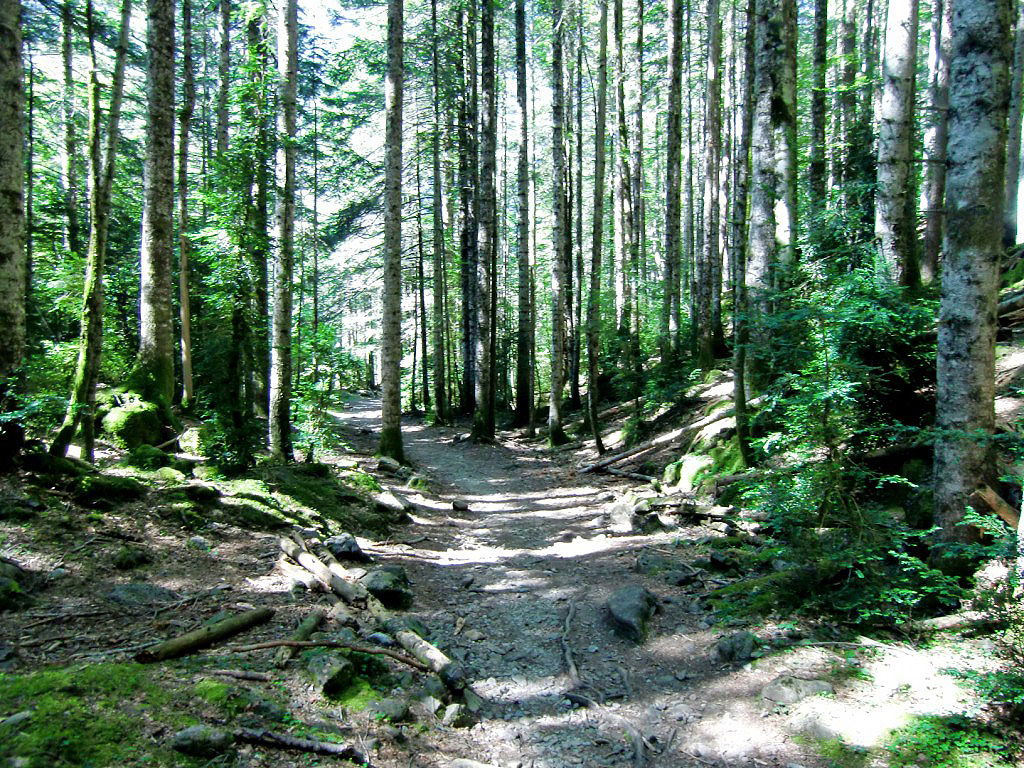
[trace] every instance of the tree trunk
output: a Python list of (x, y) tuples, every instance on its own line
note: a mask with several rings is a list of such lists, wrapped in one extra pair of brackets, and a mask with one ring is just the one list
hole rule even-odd
[(827, 13), (828, 9), (827, 0), (814, 0), (814, 11), (811, 101), (811, 127), (809, 177), (812, 210), (822, 211), (826, 202), (826, 132), (825, 128), (826, 116)]
[(121, 14), (121, 23), (115, 58), (106, 128), (106, 143), (103, 147), (100, 73), (96, 53), (95, 29), (92, 1), (87, 0), (86, 11), (91, 67), (89, 90), (90, 229), (80, 326), (79, 349), (68, 407), (62, 424), (50, 447), (50, 454), (65, 456), (79, 423), (83, 424), (84, 458), (91, 460), (93, 453), (93, 408), (102, 347), (103, 299), (103, 278), (111, 197), (112, 193), (131, 16), (131, 0), (123, 0)]
[(476, 383), (478, 339), (479, 331), (477, 321), (480, 301), (477, 278), (478, 263), (481, 256), (478, 247), (479, 190), (478, 141), (477, 131), (478, 111), (477, 86), (476, 4), (469, 2), (465, 33), (463, 99), (460, 121), (460, 144), (463, 162), (461, 211), (462, 219), (461, 242), (461, 279), (463, 303), (463, 374), (461, 408), (464, 413), (473, 414), (476, 408)]
[(516, 410), (515, 423), (520, 426), (531, 425), (534, 396), (533, 387), (532, 344), (532, 310), (530, 254), (529, 155), (529, 124), (527, 104), (526, 13), (524, 0), (516, 0), (515, 13), (517, 96), (520, 119), (520, 139), (517, 175), (518, 189), (518, 251), (517, 256), (518, 278), (516, 399)]
[(297, 0), (281, 0), (278, 23), (278, 134), (281, 140), (277, 160), (277, 177), (278, 195), (275, 216), (278, 236), (274, 255), (273, 312), (271, 333), (269, 439), (271, 457), (289, 462), (293, 459), (290, 412), (292, 357), (292, 286), (294, 263), (295, 176), (297, 149), (295, 145), (297, 109), (296, 101), (297, 79)]
[(437, 0), (431, 0), (433, 129), (432, 144), (433, 182), (433, 204), (432, 208), (433, 238), (432, 311), (433, 321), (432, 332), (435, 423), (446, 424), (449, 420), (449, 414), (446, 385), (444, 343), (444, 325), (446, 321), (444, 311), (445, 281), (444, 238), (444, 227), (442, 207), (442, 190), (440, 136), (441, 130), (439, 80), (439, 53), (440, 41), (437, 30)]
[(561, 411), (562, 390), (565, 383), (566, 317), (567, 313), (566, 296), (565, 254), (567, 237), (566, 202), (564, 191), (565, 165), (563, 138), (564, 86), (563, 67), (563, 0), (552, 0), (552, 131), (554, 219), (553, 236), (554, 250), (552, 258), (552, 326), (551, 389), (549, 397), (549, 440), (552, 445), (559, 445), (569, 441), (563, 430)]
[(220, 0), (219, 4), (220, 16), (220, 29), (218, 71), (218, 85), (216, 119), (216, 146), (217, 156), (223, 163), (228, 147), (228, 101), (230, 86), (230, 44), (231, 0)]
[[(21, 363), (24, 351), (25, 335), (25, 280), (26, 262), (25, 239), (25, 170), (23, 158), (25, 94), (23, 81), (21, 25), (21, 2), (7, 0), (0, 5), (0, 128), (0, 189), (4, 202), (0, 212), (0, 326), (4, 329), (0, 337), (0, 410), (8, 410), (8, 398), (11, 392), (9, 379)], [(1, 453), (9, 454), (8, 439), (10, 426), (4, 426)]]
[(78, 212), (77, 134), (75, 122), (75, 109), (73, 63), (73, 6), (69, 0), (65, 0), (61, 7), (63, 83), (62, 106), (64, 130), (64, 201), (64, 212), (66, 223), (66, 246), (71, 253), (82, 254), (82, 248)]
[(883, 88), (878, 123), (877, 185), (875, 228), (881, 265), (895, 283), (909, 286), (916, 285), (920, 278), (916, 250), (912, 189), (913, 181), (910, 173), (917, 39), (918, 0), (889, 0), (886, 30), (883, 69)]
[(925, 225), (921, 262), (921, 275), (924, 282), (931, 283), (938, 277), (939, 254), (944, 231), (945, 213), (943, 206), (945, 189), (947, 141), (947, 118), (949, 102), (949, 79), (951, 35), (952, 0), (935, 0), (933, 5), (929, 59), (929, 100), (931, 108), (931, 119), (924, 136), (924, 180), (920, 206), (924, 211)]
[(857, 118), (856, 109), (856, 92), (855, 87), (857, 70), (856, 51), (856, 0), (843, 0), (843, 15), (840, 28), (840, 50), (842, 57), (840, 112), (841, 137), (840, 142), (839, 177), (842, 188), (843, 209), (848, 215), (852, 212), (855, 198), (852, 189), (851, 157), (854, 146), (854, 136)]
[(624, 25), (623, 0), (613, 0), (613, 22), (616, 63), (616, 112), (617, 120), (616, 171), (616, 194), (617, 210), (616, 233), (616, 293), (618, 314), (617, 323), (624, 370), (629, 371), (633, 368), (633, 345), (631, 339), (633, 304), (633, 284), (630, 266), (632, 261), (631, 252), (634, 241), (633, 223), (629, 135), (625, 94), (626, 70), (625, 66), (623, 30)]
[(476, 275), (477, 313), (475, 402), (473, 434), (476, 439), (490, 439), (494, 437), (495, 419), (492, 397), (494, 384), (491, 341), (492, 324), (497, 320), (492, 316), (491, 285), (491, 272), (495, 254), (497, 237), (496, 194), (496, 170), (497, 126), (495, 74), (494, 17), (493, 0), (481, 0), (481, 84), (482, 108), (478, 235), (478, 250)]
[(1017, 205), (1020, 170), (1021, 133), (1022, 117), (1022, 86), (1024, 86), (1024, 17), (1019, 0), (1013, 2), (1013, 12), (1015, 19), (1015, 28), (1013, 66), (1011, 73), (1011, 84), (1007, 144), (1007, 155), (1004, 188), (1004, 227), (1003, 244), (1008, 249), (1017, 243)]
[(387, 70), (385, 88), (385, 182), (384, 277), (381, 351), (382, 365), (382, 423), (379, 453), (403, 462), (404, 456), (400, 423), (401, 417), (400, 386), (401, 340), (401, 311), (402, 201), (401, 197), (402, 165), (403, 51), (403, 0), (388, 0)]
[(712, 299), (714, 274), (713, 263), (718, 257), (719, 237), (718, 225), (719, 203), (719, 160), (721, 124), (721, 24), (718, 0), (707, 0), (708, 54), (706, 69), (706, 95), (704, 163), (703, 173), (704, 188), (703, 211), (704, 241), (697, 265), (696, 286), (697, 327), (699, 332), (698, 349), (698, 364), (706, 371), (714, 365), (714, 345), (712, 317)]
[[(597, 405), (600, 393), (598, 388), (601, 320), (600, 315), (602, 249), (604, 232), (603, 220), (606, 147), (605, 143), (607, 98), (607, 40), (608, 0), (600, 0), (599, 40), (595, 130), (593, 212), (590, 283), (587, 308), (588, 408), (589, 421), (597, 452), (600, 456), (605, 450), (601, 439)], [(667, 327), (662, 339), (667, 339)]]
[(191, 0), (182, 0), (183, 101), (179, 117), (178, 184), (179, 220), (179, 299), (182, 378), (182, 406), (188, 408), (194, 397), (192, 371), (190, 293), (189, 288), (189, 261), (191, 246), (189, 231), (188, 198), (188, 148), (190, 128), (196, 96), (194, 81), (192, 51)]
[(147, 120), (141, 248), (139, 350), (132, 376), (134, 384), (147, 399), (169, 405), (173, 399), (175, 384), (172, 308), (172, 272), (174, 229), (174, 82), (175, 4), (173, 0), (147, 0)]
[(682, 250), (681, 233), (681, 160), (682, 140), (681, 127), (683, 20), (682, 0), (670, 0), (668, 22), (668, 81), (666, 147), (665, 256), (659, 345), (662, 362), (667, 363), (671, 360), (673, 348), (673, 305), (674, 293), (678, 285)]
[(947, 229), (943, 246), (942, 295), (938, 330), (936, 414), (937, 439), (935, 445), (934, 476), (935, 519), (946, 541), (964, 540), (968, 530), (959, 525), (969, 496), (992, 472), (992, 443), (984, 437), (994, 431), (994, 355), (1001, 241), (1007, 107), (1011, 58), (1011, 10), (1009, 0), (955, 0), (953, 5), (947, 188)]

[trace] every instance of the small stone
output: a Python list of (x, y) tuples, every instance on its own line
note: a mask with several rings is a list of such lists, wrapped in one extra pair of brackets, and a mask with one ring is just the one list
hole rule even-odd
[(408, 720), (409, 716), (409, 708), (406, 702), (400, 698), (389, 697), (376, 702), (373, 709), (390, 723), (399, 723)]
[(393, 726), (389, 725), (384, 727), (383, 732), (385, 736), (394, 741), (400, 743), (404, 742), (406, 738), (404, 730), (401, 726)]
[(750, 659), (758, 645), (758, 639), (754, 634), (747, 631), (739, 631), (721, 638), (716, 645), (713, 654), (717, 660), (725, 662), (744, 662)]
[(69, 572), (67, 569), (60, 567), (54, 569), (48, 574), (48, 578), (55, 581), (65, 578)]
[(452, 501), (452, 506), (453, 510), (458, 511), (470, 511), (469, 503), (464, 500), (457, 499)]
[(387, 565), (371, 569), (359, 582), (388, 608), (408, 608), (413, 600), (413, 594), (409, 586), (409, 582), (405, 569), (396, 565)]
[(686, 586), (698, 580), (699, 576), (699, 571), (687, 571), (669, 570), (664, 573), (664, 578), (667, 583), (672, 586)]
[(648, 622), (656, 611), (658, 603), (655, 595), (641, 585), (631, 585), (619, 589), (610, 597), (607, 603), (610, 618), (614, 628), (627, 638), (641, 644), (646, 638)]
[(483, 701), (471, 688), (467, 687), (463, 692), (464, 699), (467, 707), (470, 712), (475, 713), (479, 712), (483, 705)]
[(363, 552), (360, 547), (354, 536), (348, 533), (344, 533), (328, 538), (324, 543), (326, 547), (336, 559), (360, 562), (371, 562), (370, 556)]
[(377, 471), (383, 474), (394, 475), (398, 473), (402, 465), (392, 457), (382, 456), (378, 459), (377, 466)]
[(477, 629), (469, 629), (464, 632), (463, 636), (468, 640), (476, 642), (485, 639), (485, 635)]
[(33, 712), (25, 710), (10, 716), (3, 720), (0, 720), (0, 732), (7, 730), (14, 730), (23, 723), (31, 719)]
[(764, 699), (781, 704), (794, 704), (805, 698), (818, 694), (834, 692), (834, 687), (825, 680), (810, 680), (784, 675), (776, 678), (763, 689), (761, 694)]
[(397, 646), (396, 640), (384, 632), (374, 632), (366, 636), (367, 641), (384, 647), (391, 648)]
[(197, 757), (212, 757), (224, 752), (231, 747), (234, 739), (231, 732), (205, 725), (195, 725), (178, 732), (171, 738), (171, 747), (175, 750), (184, 754)]
[(187, 543), (189, 547), (201, 551), (211, 551), (211, 545), (204, 537), (196, 535), (189, 538)]
[(457, 728), (470, 727), (475, 724), (475, 720), (463, 705), (454, 703), (447, 706), (442, 717), (442, 723), (444, 726)]

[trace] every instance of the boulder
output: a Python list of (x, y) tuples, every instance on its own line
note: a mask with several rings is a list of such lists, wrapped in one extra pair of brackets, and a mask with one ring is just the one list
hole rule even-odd
[(371, 562), (372, 558), (362, 551), (354, 536), (348, 533), (341, 533), (326, 540), (324, 544), (334, 557), (340, 560), (360, 562)]
[(392, 608), (408, 608), (413, 600), (413, 595), (405, 569), (396, 565), (387, 565), (371, 569), (360, 581), (364, 587), (387, 607)]
[(383, 474), (391, 475), (395, 475), (401, 470), (401, 464), (394, 459), (386, 456), (380, 456), (377, 462), (377, 471)]
[(658, 602), (657, 597), (643, 586), (631, 585), (619, 589), (610, 597), (607, 603), (610, 619), (613, 626), (621, 635), (637, 643), (641, 643), (646, 639), (648, 622), (657, 610)]
[(130, 465), (141, 469), (154, 470), (171, 465), (171, 457), (162, 450), (146, 443), (134, 447), (130, 453), (127, 462)]
[(408, 704), (402, 699), (394, 697), (387, 697), (376, 702), (373, 706), (373, 711), (388, 721), (394, 723), (399, 723), (407, 721), (410, 717), (410, 712)]
[(112, 409), (102, 418), (102, 428), (105, 433), (130, 450), (135, 449), (144, 444), (155, 445), (163, 441), (164, 429), (159, 407), (154, 403), (137, 400), (133, 400)]
[(169, 589), (144, 582), (131, 582), (116, 586), (105, 595), (105, 599), (130, 607), (147, 607), (180, 599), (178, 594)]
[(73, 491), (75, 500), (84, 505), (88, 505), (99, 508), (109, 508), (120, 502), (132, 501), (142, 498), (147, 491), (147, 487), (132, 478), (119, 476), (98, 474), (82, 476), (76, 479), (73, 485)]
[(157, 480), (164, 483), (173, 484), (183, 483), (188, 479), (185, 473), (171, 466), (166, 466), (155, 471), (154, 475)]
[(337, 654), (318, 653), (311, 656), (307, 662), (307, 669), (317, 687), (327, 696), (337, 695), (350, 686), (355, 677), (355, 667), (349, 660)]
[(195, 725), (178, 732), (172, 737), (170, 745), (174, 750), (193, 757), (214, 757), (222, 753), (231, 747), (234, 741), (233, 734), (229, 731), (205, 725)]
[(712, 652), (715, 659), (724, 662), (745, 662), (752, 658), (759, 645), (758, 637), (749, 631), (738, 631), (722, 637), (718, 642)]
[(782, 675), (776, 678), (763, 689), (761, 695), (765, 699), (778, 704), (794, 704), (810, 696), (826, 693), (834, 693), (834, 688), (828, 681), (812, 679), (804, 679), (786, 675)]

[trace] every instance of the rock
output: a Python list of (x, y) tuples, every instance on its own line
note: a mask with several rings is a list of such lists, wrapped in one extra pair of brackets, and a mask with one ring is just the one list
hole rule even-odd
[(232, 746), (234, 740), (233, 736), (229, 731), (205, 725), (195, 725), (178, 732), (172, 737), (170, 746), (176, 751), (195, 757), (213, 757), (224, 752)]
[(410, 714), (408, 705), (404, 700), (394, 697), (388, 697), (379, 701), (374, 704), (373, 710), (391, 723), (400, 723), (408, 720)]
[(630, 517), (630, 524), (632, 531), (642, 534), (649, 534), (659, 532), (671, 528), (656, 513), (650, 512), (634, 512)]
[(384, 622), (384, 627), (386, 631), (394, 635), (403, 630), (409, 630), (422, 638), (427, 639), (430, 634), (430, 630), (421, 620), (414, 616), (395, 616), (388, 619)]
[(122, 570), (130, 570), (151, 563), (153, 558), (151, 554), (144, 548), (126, 545), (121, 547), (114, 557), (113, 562), (115, 568)]
[(0, 577), (12, 580), (21, 584), (27, 577), (27, 573), (19, 565), (12, 561), (0, 559)]
[(359, 582), (388, 608), (407, 608), (412, 604), (413, 596), (405, 569), (396, 565), (387, 565), (371, 569)]
[(443, 700), (428, 694), (422, 697), (410, 706), (416, 716), (422, 720), (428, 720), (434, 716), (443, 705)]
[(784, 675), (776, 678), (763, 689), (761, 694), (764, 699), (781, 704), (794, 704), (805, 698), (822, 693), (834, 693), (834, 687), (825, 680), (810, 680)]
[(485, 635), (480, 631), (474, 628), (465, 631), (463, 635), (466, 639), (470, 641), (477, 642), (485, 639)]
[(424, 691), (430, 696), (443, 701), (448, 696), (448, 691), (444, 683), (439, 676), (433, 674), (424, 676), (422, 683)]
[(147, 470), (154, 470), (169, 466), (171, 462), (171, 457), (161, 449), (157, 448), (150, 444), (144, 443), (132, 449), (126, 462), (131, 466)]
[(188, 479), (185, 473), (170, 466), (166, 466), (159, 469), (154, 473), (154, 477), (160, 482), (164, 482), (169, 484), (174, 483), (176, 484), (185, 482)]
[(657, 597), (647, 589), (639, 585), (630, 585), (619, 589), (610, 597), (607, 603), (612, 625), (620, 634), (637, 643), (641, 643), (646, 639), (648, 622), (655, 612), (658, 604)]
[(827, 716), (821, 713), (807, 712), (791, 724), (796, 730), (820, 741), (827, 741), (842, 740), (842, 734), (828, 722), (822, 719)]
[(208, 540), (201, 536), (197, 535), (189, 538), (187, 543), (188, 547), (201, 551), (211, 551), (211, 546)]
[(449, 727), (469, 727), (473, 725), (475, 721), (463, 705), (453, 703), (446, 707), (442, 717), (442, 725)]
[(317, 653), (308, 659), (306, 667), (316, 685), (325, 695), (330, 696), (338, 694), (347, 689), (355, 677), (355, 667), (349, 660), (339, 655), (324, 653)]
[(654, 575), (669, 570), (674, 564), (671, 560), (656, 553), (644, 550), (635, 558), (633, 570), (637, 573), (644, 575)]
[(113, 408), (101, 421), (103, 431), (119, 443), (130, 450), (145, 444), (154, 445), (162, 442), (164, 431), (159, 408), (156, 404), (139, 400), (132, 400), (124, 405)]
[(0, 721), (0, 734), (5, 730), (12, 731), (16, 729), (23, 723), (31, 719), (33, 714), (32, 711), (25, 710), (14, 714)]
[(143, 582), (131, 582), (116, 586), (104, 596), (107, 600), (131, 607), (145, 607), (180, 599), (179, 595), (170, 589)]
[(484, 703), (482, 698), (470, 687), (467, 686), (463, 692), (463, 696), (467, 707), (470, 712), (475, 713), (479, 712), (482, 708)]
[(197, 427), (189, 427), (182, 432), (178, 439), (178, 444), (182, 452), (194, 455), (201, 455), (202, 442), (208, 429), (205, 425)]
[(360, 562), (371, 562), (372, 558), (362, 551), (354, 536), (348, 533), (341, 533), (326, 540), (324, 544), (334, 557), (341, 560)]
[(453, 510), (458, 511), (470, 511), (470, 507), (469, 503), (464, 500), (456, 499), (451, 502)]
[(202, 482), (192, 482), (177, 488), (171, 489), (175, 491), (181, 491), (190, 500), (199, 503), (209, 503), (215, 501), (222, 496), (221, 491), (215, 487)]
[(713, 655), (718, 661), (727, 662), (744, 662), (749, 660), (753, 655), (759, 644), (758, 639), (753, 633), (746, 631), (739, 631), (730, 634), (720, 639), (713, 650)]
[(377, 471), (383, 474), (396, 475), (401, 468), (401, 464), (393, 458), (385, 456), (380, 456), (377, 462)]
[(697, 581), (700, 575), (700, 571), (687, 571), (669, 570), (664, 573), (663, 578), (669, 585), (679, 587), (688, 585)]
[(75, 500), (84, 505), (89, 505), (99, 508), (109, 508), (120, 502), (132, 501), (142, 498), (147, 491), (146, 487), (132, 478), (126, 477), (97, 474), (93, 475), (80, 476), (72, 485)]
[(379, 645), (383, 647), (392, 648), (397, 646), (397, 641), (389, 635), (382, 632), (374, 632), (366, 636), (366, 640), (372, 643)]

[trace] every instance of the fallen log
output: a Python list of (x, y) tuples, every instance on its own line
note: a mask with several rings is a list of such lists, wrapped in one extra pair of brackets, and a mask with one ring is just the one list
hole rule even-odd
[(976, 488), (973, 498), (979, 499), (994, 513), (998, 516), (1014, 530), (1016, 531), (1020, 524), (1020, 513), (1015, 509), (990, 487), (986, 484), (982, 484)]
[(679, 428), (649, 441), (581, 468), (577, 472), (577, 474), (584, 474), (602, 469), (625, 459), (670, 443), (684, 434), (688, 428)]
[(449, 688), (455, 691), (462, 690), (466, 685), (466, 678), (465, 671), (459, 663), (452, 660), (439, 649), (410, 630), (400, 630), (395, 633), (395, 638), (402, 647), (424, 665), (439, 676)]
[(619, 470), (608, 467), (603, 470), (606, 472), (614, 476), (622, 477), (648, 483), (655, 484), (660, 482), (656, 477), (639, 473)]
[[(318, 608), (310, 612), (298, 626), (290, 639), (297, 641), (304, 641), (308, 640), (324, 618), (326, 613), (323, 610)], [(283, 668), (294, 655), (296, 650), (294, 646), (281, 646), (278, 652), (275, 656), (274, 665), (278, 668)]]
[(328, 648), (344, 649), (371, 655), (381, 655), (386, 656), (421, 671), (432, 671), (428, 665), (414, 658), (409, 657), (394, 650), (372, 646), (367, 646), (339, 641), (331, 641), (293, 640), (289, 639), (269, 641), (245, 645), (225, 647), (224, 651), (232, 653), (243, 653), (276, 648), (300, 649), (321, 647)]
[(253, 744), (265, 747), (287, 749), (318, 754), (335, 756), (352, 761), (361, 766), (371, 766), (365, 756), (354, 747), (346, 745), (300, 738), (290, 735), (259, 729), (240, 728), (235, 730), (233, 734), (235, 741)]
[(285, 576), (293, 582), (302, 584), (306, 589), (311, 591), (317, 589), (325, 591), (330, 591), (327, 587), (320, 582), (306, 569), (292, 563), (283, 555), (277, 560), (277, 566)]
[(137, 662), (150, 663), (183, 656), (240, 633), (252, 627), (267, 621), (275, 614), (274, 608), (259, 608), (229, 617), (213, 624), (182, 635), (141, 651), (134, 657)]
[(365, 588), (347, 581), (341, 576), (336, 574), (315, 555), (308, 551), (303, 549), (294, 541), (282, 537), (279, 541), (280, 547), (285, 554), (308, 571), (320, 582), (348, 603), (355, 603), (365, 599), (366, 595)]

